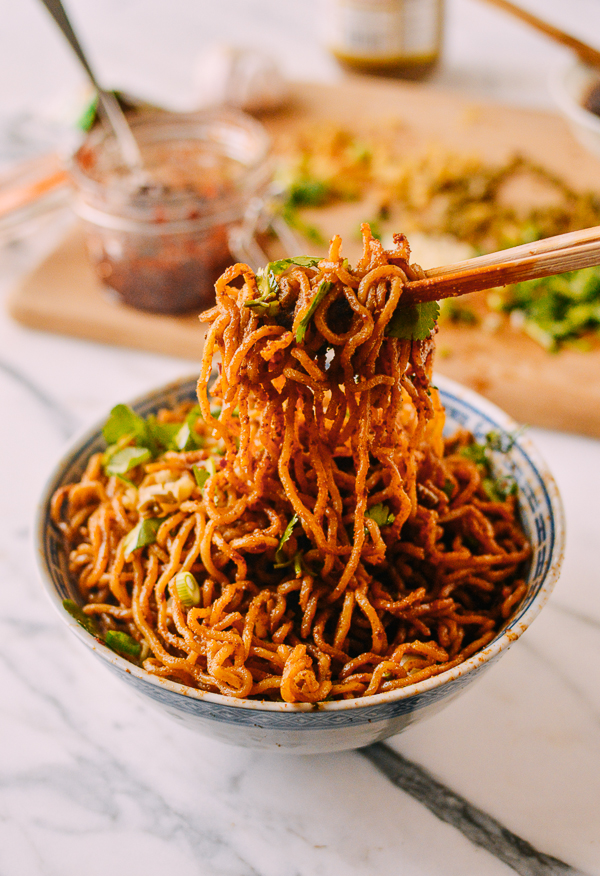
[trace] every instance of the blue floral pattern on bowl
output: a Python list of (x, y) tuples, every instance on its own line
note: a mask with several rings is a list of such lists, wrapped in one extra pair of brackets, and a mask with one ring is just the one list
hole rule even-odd
[[(40, 504), (36, 530), (40, 572), (49, 597), (66, 625), (110, 670), (147, 700), (185, 725), (225, 742), (250, 747), (306, 753), (321, 753), (361, 747), (396, 734), (414, 722), (438, 711), (495, 662), (529, 625), (545, 603), (559, 575), (564, 549), (564, 524), (562, 506), (554, 480), (529, 439), (517, 433), (517, 424), (487, 400), (439, 375), (436, 379), (446, 411), (447, 434), (460, 427), (470, 430), (481, 443), (491, 431), (498, 433), (511, 445), (507, 453), (497, 453), (494, 461), (498, 474), (511, 476), (517, 483), (522, 523), (534, 549), (528, 571), (528, 592), (516, 613), (488, 646), (458, 666), (432, 678), (401, 689), (364, 698), (312, 705), (240, 700), (188, 688), (180, 684), (153, 676), (122, 658), (82, 628), (61, 606), (64, 598), (79, 600), (76, 584), (70, 577), (61, 535), (50, 521), (49, 507), (52, 494), (60, 486), (79, 479), (91, 454), (104, 449), (100, 422), (72, 442), (49, 479)], [(196, 378), (189, 378), (156, 390), (130, 404), (142, 417), (195, 397)]]

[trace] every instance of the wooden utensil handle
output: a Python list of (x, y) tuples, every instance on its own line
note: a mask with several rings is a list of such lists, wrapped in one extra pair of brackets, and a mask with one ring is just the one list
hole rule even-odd
[(588, 45), (514, 4), (508, 0), (486, 0), (490, 3), (512, 14), (521, 20), (558, 42), (574, 50), (581, 60), (593, 67), (600, 68), (600, 52)]
[(407, 283), (403, 295), (405, 302), (418, 303), (463, 295), (468, 293), (593, 266), (600, 265), (600, 226), (556, 236), (454, 264), (425, 271), (425, 278)]

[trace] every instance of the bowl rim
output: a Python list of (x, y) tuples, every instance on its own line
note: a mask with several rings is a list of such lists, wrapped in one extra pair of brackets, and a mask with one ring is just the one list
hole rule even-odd
[[(510, 621), (502, 633), (486, 646), (456, 666), (429, 678), (401, 688), (360, 698), (317, 703), (291, 703), (237, 698), (193, 688), (152, 674), (123, 658), (89, 633), (65, 610), (46, 559), (45, 534), (49, 521), (49, 504), (67, 462), (77, 456), (81, 449), (101, 431), (107, 415), (79, 431), (68, 443), (47, 478), (37, 507), (34, 530), (34, 547), (38, 570), (47, 596), (63, 621), (84, 644), (116, 669), (144, 682), (188, 699), (200, 700), (210, 704), (263, 712), (333, 712), (381, 706), (418, 696), (463, 677), (491, 661), (515, 642), (535, 619), (547, 601), (559, 577), (565, 550), (565, 529), (564, 510), (556, 482), (536, 447), (526, 434), (518, 432), (519, 424), (500, 408), (474, 391), (445, 376), (435, 373), (434, 382), (437, 387), (495, 422), (504, 432), (515, 435), (514, 445), (531, 460), (543, 482), (553, 521), (554, 541), (547, 574), (539, 589), (525, 610)], [(181, 378), (142, 394), (127, 403), (133, 408), (180, 390), (185, 385), (196, 383), (197, 375)]]
[(572, 76), (589, 74), (591, 80), (594, 76), (600, 83), (600, 71), (596, 70), (577, 59), (564, 64), (550, 76), (550, 87), (557, 105), (571, 123), (587, 129), (600, 137), (600, 117), (586, 109), (574, 95), (573, 91), (569, 86), (569, 82)]

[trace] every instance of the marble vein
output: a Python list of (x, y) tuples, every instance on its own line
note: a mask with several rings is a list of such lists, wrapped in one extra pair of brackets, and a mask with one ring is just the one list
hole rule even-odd
[(550, 602), (548, 607), (552, 610), (594, 629), (595, 631), (600, 631), (600, 620), (564, 605), (554, 602)]
[(489, 815), (438, 781), (426, 770), (380, 743), (361, 749), (360, 753), (397, 786), (418, 800), (438, 818), (450, 824), (461, 832), (474, 844), (482, 847), (505, 863), (521, 876), (587, 876), (583, 872), (553, 857), (538, 851), (525, 840), (513, 833)]
[[(4, 766), (0, 771), (1, 797), (12, 799), (11, 812), (5, 811), (3, 816), (18, 824), (25, 812), (28, 816), (22, 826), (29, 848), (43, 859), (43, 838), (51, 834), (54, 840), (73, 841), (122, 830), (124, 826), (148, 839), (178, 845), (186, 851), (184, 857), (207, 862), (209, 869), (201, 871), (226, 876), (260, 876), (260, 872), (230, 844), (227, 830), (201, 810), (186, 812), (168, 803), (154, 785), (146, 780), (108, 745), (103, 743), (79, 721), (76, 710), (68, 708), (65, 699), (54, 694), (55, 685), (50, 686), (44, 672), (32, 679), (33, 665), (20, 661), (18, 652), (14, 661), (2, 654), (0, 662), (4, 678), (2, 687), (6, 692), (8, 678), (19, 688), (22, 704), (28, 698), (34, 713), (29, 715), (29, 722), (38, 714), (39, 729), (60, 742), (61, 748), (69, 755), (56, 761), (42, 756), (42, 762), (25, 767), (13, 763), (12, 756), (3, 756)], [(12, 626), (7, 618), (12, 635), (18, 640), (31, 642), (31, 637), (50, 632), (44, 625), (35, 623)]]
[(53, 419), (63, 438), (67, 438), (71, 436), (77, 427), (78, 423), (72, 413), (56, 400), (52, 398), (40, 387), (23, 373), (9, 363), (0, 359), (0, 369), (12, 378), (42, 405), (46, 411)]
[[(18, 326), (0, 310), (0, 394), (5, 415), (0, 423), (1, 468), (0, 516), (0, 876), (165, 876), (500, 876), (580, 876), (585, 872), (600, 876), (600, 714), (597, 576), (600, 443), (536, 429), (533, 437), (557, 477), (567, 510), (569, 543), (563, 576), (550, 605), (526, 636), (475, 689), (429, 721), (370, 751), (319, 757), (284, 757), (227, 747), (191, 733), (122, 689), (64, 630), (43, 596), (26, 539), (43, 477), (78, 423), (102, 417), (111, 406), (198, 368), (198, 363), (100, 345)], [(189, 87), (192, 60), (209, 42), (241, 39), (277, 52), (290, 75), (335, 79), (338, 72), (316, 37), (316, 0), (230, 0), (216, 5), (204, 0), (181, 0), (165, 19), (162, 0), (105, 0), (72, 0), (107, 84), (175, 99)], [(551, 105), (545, 77), (562, 50), (477, 0), (449, 0), (445, 57), (437, 83), (479, 97)], [(2, 25), (5, 109), (39, 108), (80, 75), (40, 4), (13, 3)], [(0, 297), (56, 244), (59, 228), (50, 228), (2, 251)], [(594, 0), (530, 0), (540, 15), (588, 22)]]

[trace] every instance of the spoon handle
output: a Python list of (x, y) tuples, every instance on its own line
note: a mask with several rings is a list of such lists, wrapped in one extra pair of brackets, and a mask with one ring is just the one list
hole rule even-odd
[(64, 8), (60, 0), (41, 0), (52, 16), (60, 28), (84, 67), (96, 89), (100, 92), (101, 88), (97, 81), (94, 73), (88, 62), (80, 44), (73, 30)]
[(126, 164), (133, 171), (139, 173), (142, 169), (143, 163), (138, 145), (121, 108), (113, 94), (104, 90), (99, 84), (76, 35), (64, 8), (60, 0), (41, 0), (61, 30), (86, 71), (97, 92), (99, 104), (109, 124), (112, 128)]

